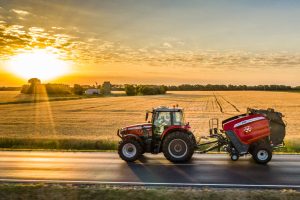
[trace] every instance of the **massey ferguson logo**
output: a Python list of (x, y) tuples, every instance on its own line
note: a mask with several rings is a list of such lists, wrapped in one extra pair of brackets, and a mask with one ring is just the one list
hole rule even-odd
[(251, 132), (252, 131), (252, 127), (251, 126), (248, 126), (244, 127), (244, 133), (247, 134)]

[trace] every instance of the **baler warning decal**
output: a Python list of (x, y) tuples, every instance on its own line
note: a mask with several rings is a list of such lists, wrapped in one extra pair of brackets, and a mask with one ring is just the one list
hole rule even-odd
[(265, 117), (256, 117), (254, 118), (253, 118), (246, 120), (240, 122), (234, 125), (234, 128), (236, 128), (249, 123), (261, 120), (265, 119)]

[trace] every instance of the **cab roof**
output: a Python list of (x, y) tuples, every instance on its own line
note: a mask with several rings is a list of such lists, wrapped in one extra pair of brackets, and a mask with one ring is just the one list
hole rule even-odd
[(183, 110), (183, 108), (177, 107), (173, 107), (159, 106), (160, 107), (153, 108), (153, 112), (178, 112)]

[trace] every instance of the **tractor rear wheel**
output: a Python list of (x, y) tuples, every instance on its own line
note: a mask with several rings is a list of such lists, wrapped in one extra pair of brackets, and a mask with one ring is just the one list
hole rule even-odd
[(124, 140), (120, 142), (118, 149), (118, 153), (121, 159), (128, 162), (133, 162), (139, 158), (142, 154), (142, 148), (139, 142), (133, 139), (129, 140)]
[(252, 152), (252, 156), (256, 163), (261, 164), (267, 164), (272, 158), (272, 152), (271, 147), (268, 147), (268, 146), (264, 144), (260, 144), (260, 145), (255, 146)]
[(194, 143), (191, 139), (187, 133), (181, 132), (176, 132), (178, 131), (168, 134), (163, 142), (162, 152), (163, 151), (165, 157), (172, 162), (185, 162), (190, 160), (194, 152)]

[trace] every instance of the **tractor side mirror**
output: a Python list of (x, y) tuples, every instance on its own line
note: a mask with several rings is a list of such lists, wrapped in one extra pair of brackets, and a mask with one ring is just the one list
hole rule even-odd
[(149, 120), (148, 119), (149, 113), (147, 112), (146, 114), (145, 121)]

